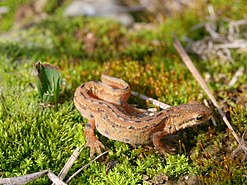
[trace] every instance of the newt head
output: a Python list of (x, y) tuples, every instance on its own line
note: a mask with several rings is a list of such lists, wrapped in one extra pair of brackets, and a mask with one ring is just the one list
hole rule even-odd
[(169, 124), (166, 125), (164, 129), (166, 131), (170, 133), (174, 133), (178, 131), (186, 128), (191, 127), (202, 124), (210, 119), (212, 115), (212, 111), (207, 107), (199, 103), (195, 102), (191, 103), (185, 104), (179, 106), (173, 107), (171, 107), (171, 113), (169, 119)]

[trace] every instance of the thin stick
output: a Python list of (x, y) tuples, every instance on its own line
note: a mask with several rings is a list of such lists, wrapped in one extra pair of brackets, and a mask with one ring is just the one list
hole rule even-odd
[(151, 103), (156, 106), (160, 107), (162, 109), (166, 109), (170, 107), (170, 105), (165, 104), (154, 99), (146, 96), (137, 92), (133, 91), (131, 91), (131, 93), (133, 96), (137, 96), (141, 98), (143, 100)]
[(47, 175), (48, 171), (49, 170), (44, 170), (42, 171), (33, 173), (20, 176), (14, 177), (4, 178), (0, 178), (0, 184), (10, 185), (11, 184), (19, 185), (28, 183), (34, 181), (34, 180), (44, 176), (45, 175)]
[[(214, 126), (217, 126), (217, 124), (215, 119), (212, 115), (211, 119)], [(208, 101), (204, 99), (203, 101), (206, 106), (209, 107)]]
[(49, 178), (53, 183), (53, 184), (58, 185), (68, 185), (61, 180), (63, 179), (61, 179), (49, 170), (48, 169), (48, 173), (47, 174)]
[(92, 160), (87, 164), (78, 170), (71, 176), (70, 176), (66, 182), (67, 183), (69, 183), (72, 179), (73, 178), (77, 175), (83, 170), (86, 168), (93, 162), (99, 158), (109, 152), (107, 151), (106, 151), (102, 153)]
[(244, 74), (244, 67), (240, 67), (236, 73), (234, 75), (228, 84), (229, 87), (231, 87), (237, 82), (238, 78)]
[[(193, 64), (191, 60), (186, 52), (179, 41), (175, 33), (174, 35), (174, 40), (173, 44), (183, 61), (186, 65), (192, 74), (199, 83), (208, 96), (211, 100), (214, 105), (215, 106), (222, 117), (223, 120), (227, 126), (231, 131), (234, 137), (239, 144), (242, 144), (241, 140), (239, 138), (232, 127), (230, 123), (221, 109), (219, 105), (213, 95), (209, 89), (207, 85), (198, 71)], [(247, 149), (246, 146), (245, 148)]]
[(79, 156), (81, 152), (84, 148), (85, 147), (81, 148), (79, 148), (79, 147), (75, 149), (73, 153), (68, 160), (63, 168), (60, 172), (58, 176), (59, 178), (63, 180), (69, 171), (70, 169), (73, 165), (76, 160)]

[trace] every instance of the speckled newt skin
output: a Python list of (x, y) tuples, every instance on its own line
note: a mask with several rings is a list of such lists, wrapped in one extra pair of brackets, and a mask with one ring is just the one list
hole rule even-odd
[(136, 108), (133, 106), (128, 104), (127, 100), (130, 94), (130, 86), (123, 80), (104, 75), (101, 75), (101, 82), (90, 81), (78, 87), (75, 92), (74, 99), (74, 104), (81, 114), (84, 117), (88, 119), (85, 130), (86, 146), (90, 147), (90, 156), (92, 157), (95, 152), (101, 153), (101, 149), (105, 149), (104, 145), (97, 139), (94, 133), (95, 127), (100, 133), (108, 138), (133, 145), (146, 144), (152, 142), (157, 150), (161, 153), (163, 153), (164, 149), (161, 139), (166, 136), (186, 128), (198, 125), (210, 119), (212, 113), (210, 109), (203, 105), (195, 102), (172, 107), (155, 113), (151, 117), (146, 110)]

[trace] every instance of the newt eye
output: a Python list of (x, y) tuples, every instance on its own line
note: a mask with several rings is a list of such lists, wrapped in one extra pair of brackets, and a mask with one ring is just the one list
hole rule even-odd
[(202, 115), (198, 115), (196, 118), (197, 121), (201, 121), (202, 120), (204, 116)]

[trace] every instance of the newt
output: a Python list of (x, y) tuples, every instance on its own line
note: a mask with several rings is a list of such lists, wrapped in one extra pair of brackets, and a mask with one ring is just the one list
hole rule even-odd
[(130, 86), (123, 80), (105, 75), (101, 75), (101, 82), (91, 81), (85, 83), (77, 88), (74, 95), (74, 102), (75, 106), (84, 118), (88, 119), (88, 123), (86, 124), (84, 133), (86, 140), (85, 146), (90, 147), (90, 157), (92, 157), (96, 151), (99, 155), (102, 149), (105, 149), (104, 145), (96, 138), (94, 131), (96, 129), (103, 135), (108, 138), (111, 139), (134, 145), (153, 143), (155, 148), (162, 154), (164, 151), (164, 147), (161, 139), (178, 131), (201, 124), (209, 120), (212, 116), (212, 112), (208, 107), (196, 102), (191, 102), (177, 106), (173, 106), (164, 110), (159, 111), (149, 115), (145, 109), (139, 109), (127, 103), (127, 100), (130, 94)]

